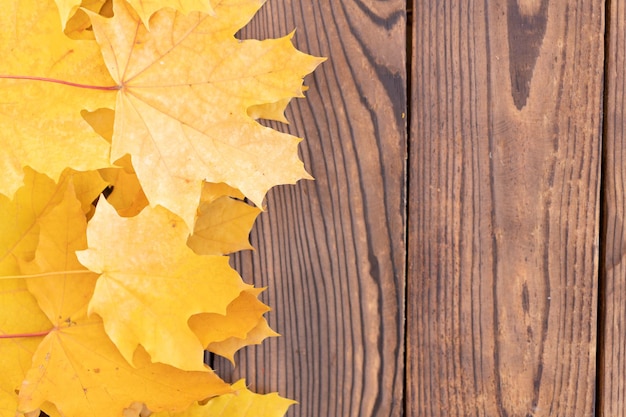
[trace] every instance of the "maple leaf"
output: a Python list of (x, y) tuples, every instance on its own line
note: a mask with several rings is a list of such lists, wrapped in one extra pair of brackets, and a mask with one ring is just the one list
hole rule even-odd
[(18, 263), (20, 259), (29, 260), (33, 258), (38, 241), (38, 219), (51, 207), (59, 203), (62, 197), (57, 191), (56, 184), (46, 176), (39, 174), (26, 167), (24, 175), (24, 185), (15, 194), (13, 200), (0, 194), (0, 220), (2, 227), (2, 232), (0, 236), (0, 276), (12, 276), (20, 273)]
[(244, 338), (232, 337), (222, 341), (212, 343), (207, 346), (207, 350), (228, 359), (233, 365), (235, 364), (234, 355), (237, 351), (246, 346), (261, 344), (266, 338), (280, 336), (280, 335), (271, 329), (265, 318), (260, 318), (255, 326)]
[(255, 327), (265, 312), (271, 309), (256, 298), (264, 289), (252, 288), (241, 292), (239, 296), (229, 304), (225, 315), (210, 313), (204, 313), (192, 316), (189, 320), (189, 326), (199, 338), (201, 342), (205, 347), (212, 343), (222, 341), (232, 337), (245, 338), (248, 333)]
[[(89, 10), (95, 11), (99, 11), (101, 6), (105, 3), (105, 0), (93, 0), (89, 1), (83, 0), (55, 0), (58, 10), (60, 16), (62, 29), (65, 31), (69, 21), (73, 18), (80, 7), (85, 7)], [(86, 26), (86, 22), (82, 19), (81, 20), (82, 26)], [(83, 13), (82, 16), (86, 16)]]
[(248, 239), (249, 233), (260, 210), (232, 197), (243, 198), (243, 194), (237, 190), (224, 184), (204, 183), (193, 232), (187, 241), (188, 246), (198, 254), (209, 255), (216, 255), (227, 254), (246, 249), (252, 249)]
[(113, 134), (115, 114), (114, 110), (107, 108), (99, 108), (93, 111), (82, 110), (81, 115), (87, 123), (88, 122), (93, 129), (110, 143), (111, 143)]
[(291, 98), (287, 98), (274, 103), (270, 103), (258, 105), (250, 106), (247, 111), (248, 115), (254, 119), (262, 119), (273, 120), (288, 124), (288, 121), (285, 116), (284, 113), (287, 106), (291, 100)]
[(11, 198), (21, 183), (23, 166), (28, 166), (51, 177), (55, 182), (66, 167), (82, 170), (89, 170), (109, 166), (110, 146), (80, 116), (80, 109), (112, 108), (115, 101), (115, 91), (97, 90), (103, 88), (117, 89), (103, 62), (95, 41), (74, 41), (66, 37), (61, 31), (58, 14), (53, 4), (44, 0), (16, 0), (3, 3), (3, 11), (0, 15), (0, 53), (4, 57), (0, 62), (0, 89), (3, 98), (0, 104), (0, 140), (4, 148), (0, 155), (0, 170), (3, 174), (0, 180), (0, 192)]
[(230, 387), (212, 372), (185, 372), (167, 365), (151, 363), (149, 355), (141, 348), (135, 352), (132, 365), (125, 360), (105, 333), (101, 318), (96, 315), (87, 316), (88, 302), (94, 291), (97, 275), (83, 267), (76, 258), (75, 251), (86, 248), (86, 219), (80, 203), (76, 198), (71, 181), (64, 190), (64, 198), (40, 220), (40, 242), (33, 260), (21, 265), (22, 270), (31, 277), (26, 279), (29, 291), (36, 299), (39, 307), (55, 327), (41, 340), (32, 358), (32, 366), (26, 375), (19, 392), (19, 410), (26, 412), (35, 410), (49, 402), (53, 404), (64, 417), (121, 415), (134, 401), (148, 404), (152, 410), (182, 410), (192, 402), (231, 391)]
[(18, 264), (20, 260), (27, 261), (33, 258), (39, 240), (39, 220), (51, 209), (62, 201), (64, 189), (68, 180), (73, 179), (79, 194), (82, 210), (88, 213), (91, 203), (106, 185), (96, 172), (89, 172), (81, 173), (70, 170), (66, 170), (62, 175), (58, 184), (46, 176), (26, 167), (24, 171), (24, 180), (19, 180), (25, 184), (15, 193), (13, 200), (0, 195), (0, 248), (0, 276), (15, 276), (20, 274)]
[(249, 345), (261, 343), (266, 338), (280, 335), (272, 330), (263, 316), (263, 314), (271, 309), (256, 298), (264, 290), (253, 288), (244, 291), (228, 306), (226, 315), (222, 315), (207, 313), (200, 314), (193, 316), (189, 319), (189, 326), (199, 338), (204, 346), (211, 352), (227, 358), (234, 364), (234, 355), (237, 350)]
[[(149, 27), (149, 19), (151, 15), (159, 9), (167, 7), (178, 10), (184, 13), (188, 13), (192, 11), (201, 11), (209, 13), (213, 12), (210, 0), (127, 0), (137, 13), (146, 27)], [(55, 0), (59, 9), (64, 28), (66, 24), (75, 13), (80, 6), (85, 7), (85, 1), (77, 0)], [(94, 10), (92, 7), (88, 10)]]
[(115, 163), (120, 168), (107, 168), (99, 170), (100, 174), (113, 188), (112, 192), (107, 196), (107, 200), (117, 211), (120, 216), (127, 217), (135, 216), (149, 204), (132, 166), (130, 156), (126, 155)]
[(249, 288), (229, 265), (227, 256), (199, 256), (185, 245), (189, 232), (182, 219), (161, 207), (147, 208), (135, 217), (121, 218), (106, 201), (101, 201), (87, 229), (88, 249), (77, 253), (80, 262), (91, 270), (101, 274), (90, 304), (90, 313), (96, 313), (103, 317), (106, 331), (128, 361), (132, 361), (134, 352), (138, 345), (142, 345), (150, 355), (153, 361), (165, 363), (187, 370), (204, 370), (203, 359), (203, 346), (187, 324), (190, 316), (203, 312), (225, 314), (228, 306), (244, 289)]
[(201, 203), (210, 203), (224, 196), (227, 196), (241, 200), (244, 200), (245, 198), (244, 194), (239, 190), (224, 183), (213, 183), (205, 182), (203, 185), (201, 194), (200, 199)]
[(128, 4), (122, 1), (114, 2), (114, 16), (111, 20), (90, 12), (94, 32), (111, 75), (120, 88), (115, 107), (115, 122), (111, 158), (117, 160), (127, 153), (132, 155), (135, 171), (152, 206), (162, 205), (180, 216), (192, 226), (203, 180), (215, 183), (224, 182), (239, 189), (259, 207), (268, 188), (309, 177), (297, 155), (298, 138), (264, 127), (246, 113), (252, 107), (303, 96), (302, 78), (316, 67), (322, 60), (297, 51), (290, 41), (291, 35), (283, 38), (261, 41), (235, 39), (234, 34), (258, 9), (263, 2), (258, 0), (224, 0), (215, 5), (215, 17), (200, 13), (191, 13), (185, 16), (170, 9), (163, 9), (152, 15), (149, 32)]
[(242, 379), (231, 385), (235, 392), (217, 397), (210, 400), (204, 405), (194, 404), (184, 411), (175, 413), (165, 412), (154, 413), (151, 417), (280, 417), (284, 416), (290, 406), (298, 402), (283, 398), (276, 393), (267, 394), (263, 395), (254, 393), (247, 389), (245, 381), (246, 380)]
[[(32, 356), (47, 330), (52, 329), (52, 324), (38, 307), (35, 299), (27, 290), (25, 281), (21, 279), (0, 279), (0, 336), (0, 375), (0, 417), (15, 417), (18, 401), (17, 391), (31, 364)], [(22, 334), (24, 337), (15, 337)]]
[[(79, 4), (73, 1), (55, 0), (58, 6), (64, 32), (69, 37), (78, 40), (95, 40), (91, 27), (91, 22), (88, 16), (82, 9), (89, 10), (108, 17), (112, 16), (112, 0), (82, 0)], [(64, 15), (68, 15), (66, 19), (63, 18)]]

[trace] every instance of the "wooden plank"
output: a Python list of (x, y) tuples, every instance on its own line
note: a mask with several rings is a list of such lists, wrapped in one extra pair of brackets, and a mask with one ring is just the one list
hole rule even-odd
[(604, 0), (582, 0), (567, 2), (541, 0), (445, 1), (415, 0), (411, 128), (407, 321), (407, 416), (592, 416), (594, 411), (598, 250), (599, 178), (601, 134)]
[(239, 256), (235, 265), (246, 281), (269, 287), (261, 298), (275, 310), (269, 313), (270, 325), (284, 336), (245, 350), (237, 358), (237, 367), (233, 373), (230, 363), (218, 362), (218, 373), (234, 379), (244, 376), (253, 389), (262, 392), (277, 391), (300, 402), (287, 415), (307, 417), (335, 417), (400, 416), (402, 412), (403, 384), (405, 227), (406, 127), (405, 2), (398, 0), (370, 3), (355, 1), (272, 0), (267, 3), (241, 36), (261, 38), (283, 36), (297, 28), (294, 40), (298, 48), (309, 53), (330, 58), (306, 82), (310, 87), (307, 100), (295, 100), (288, 112), (289, 132), (306, 138), (300, 147), (305, 164), (316, 180), (278, 188), (267, 197), (267, 212), (261, 215), (251, 239), (257, 251)]
[(626, 56), (626, 2), (622, 0), (613, 0), (607, 13), (608, 37), (606, 56), (605, 130), (603, 168), (603, 220), (601, 240), (603, 256), (601, 270), (604, 289), (600, 294), (601, 311), (602, 315), (601, 324), (599, 372), (600, 389), (598, 405), (598, 415), (609, 417), (626, 415), (626, 359), (624, 352), (626, 345), (626, 267), (624, 260), (626, 249), (624, 218), (626, 211), (625, 184), (624, 179), (626, 172), (626, 110), (624, 104), (626, 89), (626, 78), (624, 72)]

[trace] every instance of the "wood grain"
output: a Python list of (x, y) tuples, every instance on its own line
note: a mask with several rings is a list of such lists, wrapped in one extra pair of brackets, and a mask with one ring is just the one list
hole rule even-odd
[(606, 56), (605, 130), (603, 168), (603, 228), (601, 238), (603, 253), (601, 271), (604, 288), (600, 299), (603, 318), (601, 322), (601, 343), (599, 347), (600, 357), (598, 373), (600, 384), (598, 415), (609, 417), (626, 415), (626, 303), (626, 264), (623, 259), (626, 252), (626, 232), (624, 225), (626, 210), (625, 180), (626, 174), (626, 111), (624, 103), (626, 91), (626, 80), (624, 72), (626, 57), (626, 3), (622, 0), (613, 0), (607, 13), (608, 37)]
[(283, 36), (297, 28), (294, 40), (297, 47), (305, 52), (331, 58), (305, 81), (310, 87), (307, 100), (295, 100), (288, 111), (289, 127), (271, 125), (306, 138), (301, 147), (303, 161), (316, 180), (278, 188), (267, 196), (267, 212), (261, 215), (251, 238), (255, 251), (238, 255), (234, 263), (246, 281), (268, 288), (261, 298), (275, 310), (269, 313), (269, 324), (284, 336), (238, 353), (236, 369), (221, 361), (216, 364), (217, 372), (233, 380), (245, 376), (253, 389), (260, 392), (276, 391), (301, 403), (289, 411), (288, 416), (332, 417), (401, 416), (403, 411), (404, 344), (405, 220), (406, 137), (405, 2), (398, 0), (370, 2), (347, 1), (272, 0), (267, 3), (240, 36), (260, 38)]
[(407, 319), (407, 416), (593, 416), (595, 387), (600, 167), (604, 17), (603, 0), (554, 1), (543, 0), (439, 1), (415, 0), (414, 5), (410, 175)]

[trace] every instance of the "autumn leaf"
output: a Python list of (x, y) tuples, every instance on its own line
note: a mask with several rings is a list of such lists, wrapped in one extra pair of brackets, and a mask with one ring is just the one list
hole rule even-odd
[(242, 201), (245, 199), (245, 195), (239, 190), (224, 183), (214, 183), (205, 182), (203, 185), (200, 200), (201, 203), (210, 203), (224, 196), (228, 196)]
[(284, 114), (284, 113), (287, 106), (291, 100), (291, 98), (288, 98), (272, 103), (250, 106), (247, 111), (248, 115), (254, 119), (264, 119), (278, 121), (284, 123), (289, 123)]
[(273, 393), (264, 395), (254, 393), (247, 389), (244, 378), (231, 385), (235, 392), (217, 397), (210, 400), (204, 405), (194, 404), (184, 411), (176, 413), (164, 412), (152, 414), (152, 417), (280, 417), (284, 416), (290, 406), (297, 403), (294, 401), (280, 397), (277, 393)]
[(198, 254), (209, 255), (216, 255), (227, 254), (241, 250), (253, 249), (248, 240), (249, 234), (254, 222), (261, 210), (244, 202), (245, 196), (239, 190), (224, 183), (212, 183), (204, 182), (202, 189), (193, 234), (187, 239), (187, 245)]
[(107, 168), (99, 170), (101, 176), (112, 188), (111, 193), (107, 196), (107, 200), (116, 210), (120, 216), (127, 217), (131, 217), (136, 215), (144, 209), (149, 203), (145, 195), (136, 175), (129, 154), (116, 161), (116, 168)]
[(174, 9), (186, 14), (193, 11), (200, 11), (212, 14), (213, 12), (210, 0), (128, 0), (129, 3), (138, 14), (145, 26), (149, 28), (149, 19), (156, 11), (166, 7)]
[[(132, 365), (125, 360), (105, 333), (102, 321), (97, 315), (87, 316), (88, 302), (94, 290), (97, 274), (87, 270), (77, 260), (75, 251), (86, 248), (86, 221), (80, 203), (75, 196), (71, 181), (65, 189), (63, 200), (40, 220), (40, 242), (34, 260), (21, 265), (23, 272), (29, 276), (26, 281), (30, 292), (36, 299), (40, 308), (55, 326), (40, 342), (32, 358), (32, 365), (21, 386), (19, 396), (19, 410), (26, 412), (34, 410), (50, 402), (66, 417), (91, 416), (100, 417), (119, 415), (135, 401), (146, 403), (154, 410), (182, 410), (192, 402), (230, 391), (230, 387), (212, 372), (185, 372), (163, 364), (152, 364), (147, 353), (140, 348), (135, 352)], [(34, 310), (32, 303), (27, 305), (30, 315)]]
[(151, 363), (148, 354), (140, 348), (133, 358), (134, 365), (128, 364), (106, 335), (101, 321), (95, 316), (91, 320), (77, 313), (71, 316), (72, 327), (62, 327), (52, 332), (43, 340), (33, 358), (33, 365), (21, 390), (21, 410), (37, 409), (46, 400), (54, 403), (65, 417), (80, 417), (86, 415), (97, 417), (108, 417), (112, 415), (121, 415), (124, 409), (137, 400), (146, 402), (152, 410), (172, 409), (182, 410), (194, 401), (229, 392), (229, 386), (221, 381), (214, 372), (195, 372), (183, 371), (167, 365)]
[[(57, 300), (58, 294), (54, 291), (41, 290), (43, 286), (59, 285), (67, 276), (73, 276), (74, 281), (78, 282), (86, 280), (95, 282), (97, 274), (87, 270), (76, 259), (75, 250), (86, 248), (86, 218), (81, 202), (77, 199), (73, 180), (71, 179), (57, 186), (61, 198), (60, 202), (43, 215), (39, 221), (40, 230), (39, 241), (33, 260), (20, 262), (20, 269), (31, 293), (38, 294), (37, 299), (39, 306), (46, 314), (51, 322), (56, 324), (60, 321), (65, 320), (73, 313), (89, 302), (92, 293), (86, 292), (77, 292), (81, 297), (76, 296), (63, 300)], [(46, 279), (40, 279), (42, 274)]]
[[(25, 281), (21, 279), (0, 279), (0, 336), (0, 375), (0, 417), (15, 417), (18, 401), (17, 392), (30, 366), (33, 354), (46, 332), (52, 328), (52, 324), (38, 307), (35, 298), (27, 290)], [(16, 335), (24, 335), (17, 338)]]
[(234, 366), (235, 363), (234, 356), (237, 351), (246, 346), (261, 344), (266, 338), (280, 336), (280, 335), (271, 329), (265, 318), (261, 317), (254, 328), (250, 331), (247, 334), (244, 338), (232, 337), (222, 341), (212, 343), (207, 346), (207, 350), (228, 359)]
[(84, 0), (80, 1), (68, 0), (55, 0), (58, 7), (64, 33), (70, 38), (80, 40), (95, 40), (91, 27), (91, 22), (84, 10), (90, 10), (108, 17), (112, 16), (112, 0)]
[(96, 132), (110, 143), (112, 142), (113, 131), (114, 127), (113, 126), (115, 118), (115, 114), (114, 110), (106, 108), (99, 108), (93, 111), (82, 110), (81, 115), (85, 121), (89, 123), (92, 128)]
[[(65, 31), (67, 27), (68, 22), (73, 18), (81, 6), (93, 11), (98, 12), (106, 0), (54, 0), (58, 8), (58, 12), (60, 16), (62, 29)], [(86, 22), (82, 22), (82, 26), (86, 26)], [(82, 16), (86, 16), (83, 12)]]
[(96, 172), (81, 173), (70, 170), (64, 172), (58, 184), (46, 176), (36, 172), (29, 168), (24, 168), (24, 180), (19, 180), (25, 184), (15, 193), (13, 200), (0, 195), (0, 249), (0, 277), (20, 275), (19, 262), (32, 260), (39, 240), (39, 222), (46, 213), (62, 201), (64, 190), (70, 178), (76, 183), (83, 211), (87, 212), (92, 201), (106, 185)]
[(188, 246), (198, 254), (209, 255), (218, 255), (227, 254), (246, 249), (252, 249), (248, 239), (249, 234), (256, 218), (260, 212), (260, 209), (228, 196), (223, 196), (213, 201), (200, 203), (193, 233), (187, 241)]
[(244, 289), (249, 288), (229, 265), (227, 257), (197, 255), (184, 244), (189, 231), (182, 219), (161, 207), (147, 208), (135, 217), (121, 218), (106, 201), (101, 201), (87, 228), (88, 243), (89, 249), (77, 252), (80, 262), (91, 270), (101, 274), (90, 304), (90, 313), (96, 313), (103, 317), (106, 331), (127, 360), (131, 362), (137, 345), (142, 345), (150, 355), (153, 361), (169, 364), (185, 370), (204, 370), (203, 359), (203, 346), (186, 323), (191, 315), (202, 313), (226, 314), (227, 307)]
[[(309, 177), (296, 153), (300, 139), (260, 125), (257, 118), (285, 121), (284, 110), (293, 97), (303, 97), (302, 79), (323, 60), (297, 51), (291, 41), (293, 33), (280, 39), (239, 41), (235, 36), (263, 4), (264, 0), (167, 0), (57, 0), (58, 7), (50, 0), (8, 0), (0, 17), (0, 89), (4, 99), (0, 105), (0, 169), (4, 173), (0, 183), (0, 327), (0, 417), (35, 417), (41, 409), (53, 417), (110, 416), (136, 417), (147, 412), (178, 412), (199, 401), (212, 415), (237, 416), (263, 409), (262, 403), (275, 410), (261, 415), (274, 417), (285, 411), (289, 401), (249, 396), (244, 383), (230, 387), (203, 363), (204, 348), (232, 360), (237, 349), (276, 335), (263, 316), (270, 308), (257, 299), (261, 290), (245, 284), (223, 254), (249, 248), (248, 235), (268, 188)], [(234, 389), (240, 391), (238, 403), (228, 394)], [(224, 395), (224, 402), (208, 399)], [(107, 186), (106, 198), (99, 194)]]
[(113, 107), (117, 88), (107, 71), (95, 41), (74, 41), (66, 37), (61, 30), (58, 13), (53, 3), (46, 0), (16, 0), (3, 3), (3, 11), (0, 15), (0, 54), (4, 57), (0, 62), (0, 91), (3, 98), (0, 104), (0, 141), (3, 147), (0, 157), (0, 170), (3, 174), (0, 180), (0, 193), (11, 198), (21, 183), (24, 166), (29, 166), (57, 181), (62, 171), (68, 167), (78, 170), (89, 170), (109, 166), (110, 145), (98, 135), (80, 115), (81, 108), (91, 110), (101, 107)]
[[(51, 229), (64, 228), (64, 222), (58, 220), (55, 214), (64, 203), (70, 187), (72, 200), (75, 204), (77, 218), (84, 223), (84, 216), (91, 202), (105, 184), (96, 172), (81, 173), (70, 170), (64, 171), (59, 184), (55, 184), (51, 179), (30, 169), (25, 169), (25, 182), (15, 195), (14, 200), (5, 205), (0, 202), (0, 228), (4, 233), (0, 235), (0, 247), (4, 248), (3, 271), (12, 275), (26, 277), (20, 265), (34, 260), (38, 252), (39, 261), (43, 252), (54, 262), (60, 262), (65, 258), (64, 254), (59, 253), (55, 244), (50, 245), (49, 236)], [(8, 278), (0, 279), (0, 345), (0, 371), (4, 377), (0, 379), (0, 416), (14, 416), (17, 408), (17, 391), (31, 364), (32, 356), (43, 337), (53, 326), (50, 320), (39, 308), (35, 299), (27, 289), (26, 279), (21, 278)], [(5, 242), (9, 242), (8, 249)]]
[(198, 13), (183, 15), (170, 9), (161, 10), (152, 15), (149, 32), (127, 3), (120, 1), (114, 2), (114, 17), (110, 19), (91, 13), (93, 29), (112, 77), (120, 87), (115, 108), (115, 122), (111, 158), (117, 160), (127, 153), (131, 155), (137, 175), (152, 206), (161, 205), (182, 217), (190, 227), (193, 223), (203, 180), (215, 183), (223, 182), (239, 189), (259, 207), (267, 190), (277, 184), (293, 183), (302, 178), (309, 178), (297, 156), (298, 138), (262, 126), (247, 114), (247, 108), (303, 96), (302, 78), (316, 67), (322, 60), (297, 51), (290, 41), (291, 35), (280, 39), (260, 41), (252, 40), (240, 41), (234, 38), (235, 32), (250, 19), (263, 2), (258, 0), (224, 0), (215, 6), (215, 16)]
[[(212, 12), (210, 0), (127, 0), (130, 4), (139, 15), (144, 25), (148, 26), (150, 16), (159, 9), (167, 7), (178, 10), (184, 13), (188, 13), (192, 11), (203, 11), (208, 13)], [(80, 6), (85, 6), (81, 0), (55, 0), (59, 9), (64, 28), (65, 24)]]
[(204, 347), (216, 342), (220, 342), (231, 337), (245, 338), (248, 333), (257, 325), (263, 314), (271, 309), (256, 298), (264, 289), (252, 288), (241, 292), (239, 296), (229, 304), (225, 315), (210, 313), (204, 313), (192, 316), (189, 320), (189, 325), (192, 330), (199, 338)]
[(94, 207), (93, 204), (94, 201), (106, 187), (107, 183), (105, 182), (97, 171), (91, 171), (79, 172), (72, 170), (67, 170), (62, 173), (59, 183), (63, 186), (66, 181), (71, 181), (76, 198), (81, 202), (82, 211), (87, 215), (93, 212)]
[(19, 260), (31, 260), (37, 247), (39, 232), (38, 219), (49, 209), (60, 202), (62, 195), (58, 193), (56, 184), (49, 178), (26, 167), (24, 175), (24, 184), (15, 194), (13, 200), (0, 194), (0, 219), (2, 230), (0, 237), (0, 276), (14, 276), (20, 274), (19, 265)]

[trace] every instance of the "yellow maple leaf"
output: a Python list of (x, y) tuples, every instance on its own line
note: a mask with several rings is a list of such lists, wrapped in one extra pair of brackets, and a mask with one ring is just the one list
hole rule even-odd
[(32, 358), (32, 365), (26, 375), (19, 392), (19, 411), (29, 412), (51, 403), (66, 417), (77, 417), (87, 415), (94, 417), (120, 416), (134, 402), (147, 403), (152, 410), (182, 410), (193, 402), (231, 391), (230, 387), (212, 372), (187, 372), (162, 364), (152, 364), (149, 355), (141, 348), (135, 352), (132, 365), (125, 360), (105, 333), (101, 318), (96, 315), (87, 316), (88, 302), (94, 291), (97, 275), (83, 267), (76, 258), (75, 251), (86, 248), (85, 234), (86, 223), (80, 202), (76, 199), (73, 185), (70, 181), (64, 191), (64, 199), (41, 219), (40, 242), (34, 260), (21, 265), (22, 271), (32, 277), (26, 279), (29, 290), (54, 327), (40, 342)]
[(211, 14), (213, 13), (210, 0), (128, 0), (128, 1), (139, 16), (145, 26), (149, 28), (149, 22), (150, 18), (156, 11), (166, 7), (177, 10), (186, 14), (193, 11), (199, 11)]
[(106, 108), (100, 108), (93, 111), (82, 110), (81, 113), (82, 117), (88, 122), (95, 131), (110, 143), (111, 143), (113, 134), (115, 114), (114, 110)]
[(30, 260), (34, 257), (34, 253), (37, 245), (39, 229), (38, 220), (49, 209), (60, 202), (62, 197), (53, 181), (44, 175), (39, 174), (26, 167), (24, 175), (24, 185), (15, 193), (13, 200), (0, 194), (0, 223), (2, 227), (2, 233), (0, 233), (0, 276), (12, 276), (20, 274), (19, 260)]
[(187, 247), (185, 242), (189, 232), (182, 219), (161, 207), (147, 208), (135, 217), (127, 218), (119, 217), (112, 206), (101, 200), (87, 230), (89, 249), (77, 253), (80, 262), (91, 270), (101, 274), (90, 304), (90, 313), (96, 313), (103, 317), (106, 331), (127, 360), (131, 361), (138, 345), (142, 345), (150, 355), (153, 361), (165, 363), (187, 370), (203, 370), (203, 346), (187, 324), (190, 316), (203, 312), (225, 314), (228, 306), (242, 291), (250, 286), (243, 283), (236, 271), (229, 266), (227, 256), (199, 256)]
[(265, 318), (261, 317), (254, 328), (248, 332), (244, 338), (235, 337), (231, 337), (225, 340), (211, 343), (207, 346), (207, 350), (228, 359), (234, 366), (235, 363), (234, 356), (237, 351), (246, 346), (261, 344), (266, 338), (280, 336), (280, 335), (270, 328)]
[(127, 217), (135, 216), (149, 204), (132, 166), (130, 155), (126, 155), (115, 163), (118, 168), (107, 168), (99, 170), (101, 177), (114, 188), (108, 197), (107, 195), (107, 200), (117, 211), (120, 216)]
[(24, 171), (24, 184), (15, 194), (13, 199), (0, 195), (0, 251), (0, 276), (15, 276), (20, 274), (18, 264), (20, 260), (27, 261), (33, 258), (39, 237), (39, 222), (42, 217), (62, 200), (64, 187), (69, 179), (76, 183), (83, 211), (88, 212), (90, 204), (106, 185), (96, 172), (87, 172), (83, 173), (67, 170), (62, 175), (58, 184), (46, 176), (26, 167)]
[(247, 112), (249, 116), (255, 119), (262, 119), (273, 120), (288, 124), (288, 121), (285, 116), (284, 113), (287, 106), (291, 100), (290, 98), (271, 103), (259, 105), (255, 105), (248, 108)]
[[(46, 332), (52, 328), (52, 324), (38, 307), (35, 299), (27, 290), (25, 281), (21, 279), (0, 279), (0, 340), (0, 375), (0, 417), (14, 417), (16, 413), (18, 402), (17, 390), (31, 365), (32, 356)], [(25, 337), (15, 337), (21, 334)]]
[(298, 52), (290, 42), (291, 35), (283, 38), (261, 41), (235, 39), (234, 34), (258, 9), (263, 2), (258, 0), (224, 0), (215, 6), (215, 16), (200, 13), (180, 14), (170, 9), (161, 10), (152, 15), (149, 32), (128, 3), (121, 1), (114, 2), (114, 17), (110, 19), (91, 13), (93, 29), (112, 77), (120, 87), (115, 108), (115, 124), (111, 156), (114, 161), (128, 153), (132, 155), (134, 167), (151, 205), (162, 205), (182, 217), (190, 227), (193, 223), (203, 180), (216, 183), (224, 182), (239, 189), (259, 207), (267, 190), (277, 184), (293, 183), (300, 179), (309, 177), (297, 155), (298, 138), (264, 127), (246, 113), (250, 107), (303, 96), (302, 79), (323, 60)]
[[(61, 30), (58, 14), (51, 0), (14, 0), (3, 3), (3, 11), (0, 15), (0, 53), (4, 57), (0, 62), (0, 140), (3, 148), (0, 154), (0, 193), (11, 197), (21, 184), (23, 167), (28, 166), (51, 177), (55, 182), (66, 167), (82, 170), (89, 170), (109, 166), (110, 145), (98, 135), (80, 115), (81, 108), (93, 110), (99, 107), (113, 107), (117, 87), (108, 73), (95, 41), (74, 41), (66, 37)], [(97, 90), (101, 87), (113, 90)]]
[(188, 246), (198, 254), (207, 255), (223, 255), (246, 249), (252, 249), (248, 239), (249, 234), (256, 218), (260, 212), (260, 209), (228, 196), (223, 196), (212, 201), (201, 202), (198, 208), (197, 218), (194, 227), (193, 233), (187, 240)]
[(88, 16), (82, 9), (90, 10), (108, 17), (112, 16), (112, 0), (84, 0), (80, 1), (70, 0), (55, 0), (61, 16), (61, 21), (64, 33), (72, 39), (95, 40), (91, 27), (91, 22)]
[[(159, 9), (167, 7), (178, 10), (184, 13), (188, 13), (192, 11), (202, 11), (208, 13), (212, 13), (212, 9), (210, 0), (128, 0), (132, 7), (136, 10), (144, 25), (148, 28), (150, 16)], [(67, 22), (80, 6), (85, 7), (84, 1), (78, 0), (55, 0), (59, 9), (64, 29)]]
[(226, 196), (232, 197), (243, 201), (245, 197), (243, 193), (237, 189), (230, 186), (224, 183), (215, 183), (205, 182), (203, 185), (200, 199), (201, 203), (210, 203), (216, 200), (221, 197)]
[(91, 171), (79, 172), (69, 169), (62, 173), (59, 183), (62, 185), (67, 181), (71, 181), (73, 185), (76, 197), (81, 203), (81, 207), (84, 213), (88, 215), (93, 213), (94, 206), (93, 203), (94, 201), (106, 187), (107, 183), (105, 182), (97, 171)]
[(254, 393), (247, 389), (245, 381), (246, 380), (242, 379), (231, 385), (235, 392), (217, 397), (210, 400), (204, 405), (194, 404), (184, 411), (175, 413), (169, 412), (160, 412), (152, 414), (152, 417), (280, 417), (284, 416), (290, 406), (298, 402), (288, 399), (282, 398), (276, 393), (267, 394), (263, 395)]
[(226, 314), (222, 315), (213, 313), (204, 313), (192, 316), (189, 320), (189, 326), (199, 338), (204, 347), (216, 342), (220, 342), (231, 337), (244, 338), (258, 323), (264, 313), (271, 309), (256, 298), (264, 289), (252, 288), (241, 292), (239, 296), (228, 305)]
[[(101, 7), (105, 0), (96, 1), (74, 0), (55, 0), (58, 10), (60, 17), (62, 29), (65, 30), (67, 26), (69, 21), (73, 18), (80, 7), (86, 7), (90, 10), (95, 11), (99, 11), (99, 6)], [(83, 21), (81, 26), (85, 26), (86, 22)], [(95, 3), (96, 7), (92, 7)], [(85, 16), (84, 14), (81, 16)]]

